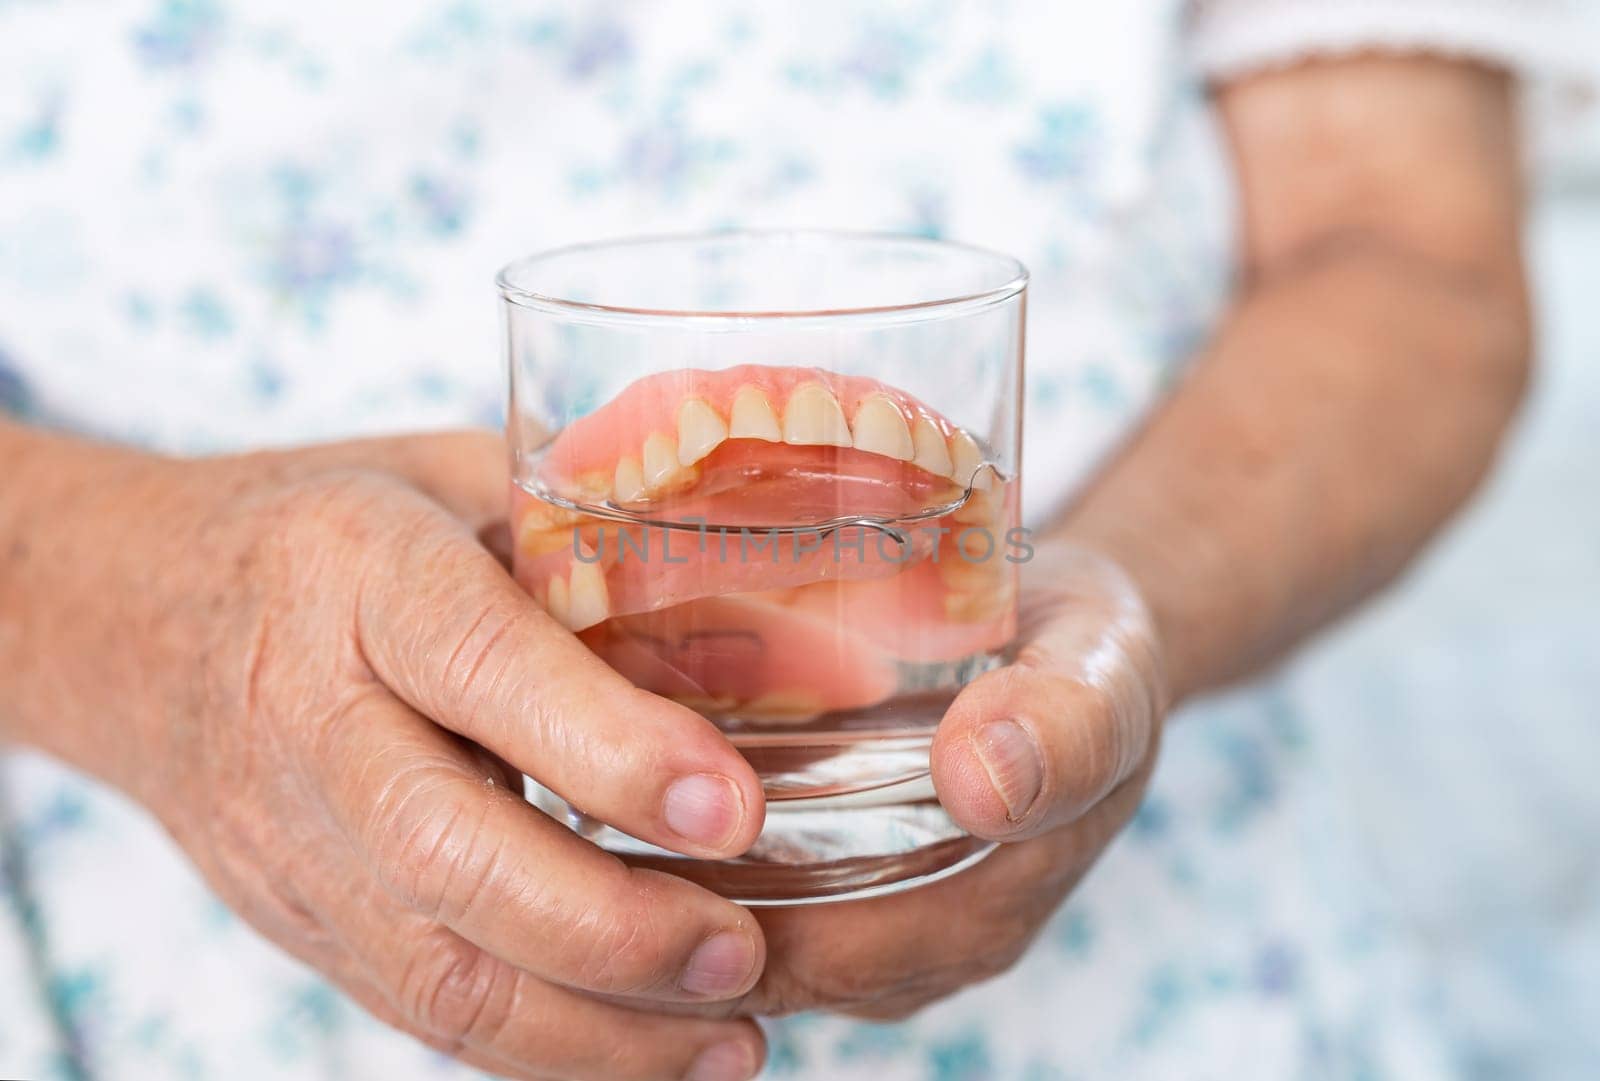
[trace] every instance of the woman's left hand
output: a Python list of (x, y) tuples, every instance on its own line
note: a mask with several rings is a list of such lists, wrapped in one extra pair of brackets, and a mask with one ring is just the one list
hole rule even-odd
[(821, 1008), (875, 1020), (899, 1019), (970, 984), (1004, 973), (1020, 958), (1035, 934), (1137, 809), (1153, 767), (1166, 700), (1161, 651), (1145, 606), (1127, 576), (1111, 562), (1080, 549), (1042, 544), (1024, 570), (1023, 644), (1015, 663), (974, 680), (952, 704), (932, 744), (932, 772), (939, 798), (952, 817), (976, 835), (1003, 842), (1001, 849), (965, 873), (901, 894), (844, 904), (757, 911), (769, 944), (767, 968), (758, 986), (737, 1006), (740, 1012), (767, 1016)]

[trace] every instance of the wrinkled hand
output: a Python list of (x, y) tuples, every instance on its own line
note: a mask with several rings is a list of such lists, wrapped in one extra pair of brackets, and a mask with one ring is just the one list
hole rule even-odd
[(1159, 650), (1148, 615), (1135, 590), (1117, 567), (1085, 551), (1043, 546), (1024, 570), (1023, 644), (1015, 663), (977, 679), (960, 694), (942, 722), (932, 749), (933, 776), (941, 802), (956, 820), (975, 834), (1006, 843), (969, 871), (923, 888), (861, 902), (761, 912), (768, 948), (767, 969), (759, 985), (736, 1009), (760, 1015), (824, 1008), (874, 1020), (899, 1019), (972, 983), (1001, 974), (1019, 959), (1038, 930), (1137, 809), (1155, 760), (1165, 699)]
[(608, 669), (522, 593), (476, 535), (479, 526), (503, 516), (506, 497), (503, 444), (490, 436), (462, 435), (379, 441), (200, 462), (151, 464), (127, 480), (117, 546), (97, 573), (123, 618), (116, 632), (142, 676), (120, 703), (147, 731), (140, 760), (107, 769), (157, 813), (229, 905), (279, 945), (318, 968), (379, 1017), (482, 1068), (513, 1077), (750, 1077), (763, 1057), (761, 1034), (751, 1022), (664, 1016), (653, 1007), (734, 998), (750, 989), (763, 965), (763, 936), (749, 912), (673, 876), (627, 868), (523, 802), (519, 772), (525, 772), (622, 830), (686, 854), (720, 858), (748, 847), (764, 819), (760, 782), (709, 722), (689, 710), (637, 690)]

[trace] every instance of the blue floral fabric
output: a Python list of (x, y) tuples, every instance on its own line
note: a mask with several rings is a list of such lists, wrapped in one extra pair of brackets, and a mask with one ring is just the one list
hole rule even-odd
[[(490, 275), (527, 251), (596, 237), (735, 225), (860, 227), (948, 237), (1011, 251), (1031, 266), (1027, 499), (1035, 516), (1058, 504), (1153, 403), (1219, 315), (1231, 275), (1229, 183), (1201, 89), (1184, 73), (1181, 4), (950, 3), (492, 3), (487, 0), (325, 4), (220, 0), (0, 0), (0, 409), (173, 450), (206, 450), (500, 419), (502, 392)], [(772, 1078), (1052, 1081), (1108, 1077), (1497, 1077), (1499, 1045), (1469, 1040), (1414, 927), (1388, 897), (1322, 746), (1328, 728), (1293, 677), (1175, 725), (1152, 793), (1135, 821), (1014, 972), (892, 1028), (812, 1016), (770, 1025)], [(158, 826), (119, 796), (45, 759), (16, 751), (0, 762), (0, 1075), (56, 1079), (463, 1078), (474, 1074), (372, 1021), (319, 978), (262, 941), (213, 898)]]

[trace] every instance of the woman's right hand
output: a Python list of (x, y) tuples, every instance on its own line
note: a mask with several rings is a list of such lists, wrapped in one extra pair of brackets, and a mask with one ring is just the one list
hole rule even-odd
[(478, 533), (503, 513), (507, 490), (503, 444), (477, 433), (406, 438), (189, 462), (71, 449), (51, 481), (50, 507), (23, 502), (15, 520), (26, 538), (0, 573), (0, 593), (21, 606), (0, 618), (0, 667), (7, 663), (5, 625), (20, 613), (26, 652), (0, 711), (18, 735), (118, 784), (156, 813), (222, 897), (262, 933), (323, 972), (379, 1017), (482, 1068), (514, 1077), (745, 1078), (757, 1072), (764, 1044), (753, 1023), (672, 1016), (651, 1007), (736, 998), (752, 988), (764, 965), (762, 932), (748, 911), (670, 875), (627, 868), (522, 800), (522, 771), (623, 831), (682, 853), (717, 858), (740, 853), (759, 833), (764, 807), (758, 778), (711, 724), (690, 710), (637, 690), (596, 659), (517, 588)]

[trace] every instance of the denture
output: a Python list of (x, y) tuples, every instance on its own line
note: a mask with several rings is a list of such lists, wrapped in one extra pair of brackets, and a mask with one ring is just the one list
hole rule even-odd
[(1014, 635), (1015, 566), (1005, 544), (1017, 518), (1016, 486), (1003, 478), (978, 440), (914, 397), (879, 382), (810, 368), (747, 365), (721, 371), (677, 370), (647, 376), (559, 433), (533, 463), (531, 493), (517, 492), (514, 505), (515, 573), (520, 583), (547, 611), (636, 684), (711, 713), (792, 719), (871, 705), (894, 695), (902, 666), (941, 663), (1002, 647)]

